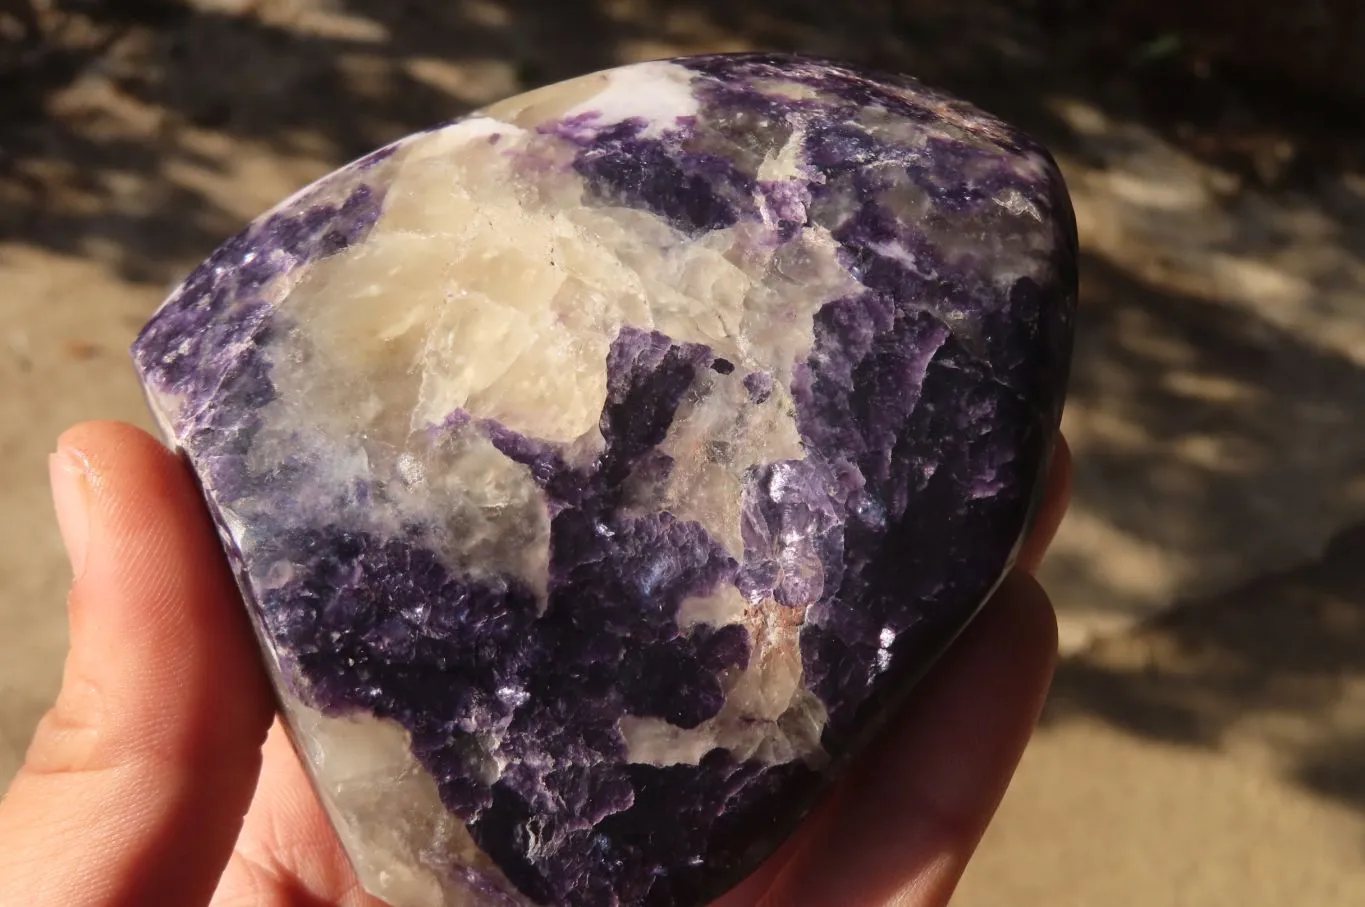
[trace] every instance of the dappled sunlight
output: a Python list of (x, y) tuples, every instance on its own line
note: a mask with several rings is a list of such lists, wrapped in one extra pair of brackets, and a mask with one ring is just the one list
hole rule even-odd
[(1360, 367), (1350, 359), (1291, 330), (1264, 320), (1234, 297), (1185, 294), (1143, 279), (1094, 252), (1083, 262), (1082, 305), (1072, 395), (1064, 423), (1077, 461), (1075, 504), (1041, 576), (1057, 597), (1068, 642), (1080, 646), (1093, 633), (1111, 633), (1124, 613), (1132, 622), (1178, 602), (1200, 599), (1261, 574), (1315, 557), (1338, 527), (1365, 518), (1356, 488), (1365, 474), (1365, 428), (1356, 417), (1365, 391)]

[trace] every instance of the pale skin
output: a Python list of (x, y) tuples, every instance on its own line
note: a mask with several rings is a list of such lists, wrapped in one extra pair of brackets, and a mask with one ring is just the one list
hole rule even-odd
[[(56, 511), (75, 577), (68, 604), (71, 646), (58, 699), (37, 730), (24, 764), (0, 805), (0, 903), (42, 907), (235, 907), (384, 907), (361, 890), (280, 727), (258, 653), (199, 494), (184, 464), (145, 432), (117, 423), (86, 423), (62, 435), (51, 468)], [(819, 809), (773, 858), (713, 907), (939, 907), (945, 905), (1002, 796), (1039, 715), (1056, 659), (1056, 627), (1050, 602), (1032, 576), (1066, 509), (1071, 460), (1063, 443), (1051, 469), (1046, 504), (1015, 569), (964, 636), (916, 690), (910, 703)]]

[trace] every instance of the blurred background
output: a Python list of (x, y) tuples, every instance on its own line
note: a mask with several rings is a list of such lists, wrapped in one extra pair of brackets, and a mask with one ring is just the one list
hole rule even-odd
[(1029, 128), (1056, 151), (1074, 196), (1085, 254), (1078, 354), (1066, 426), (1077, 460), (1076, 501), (1043, 573), (1060, 611), (1065, 656), (1043, 726), (955, 903), (964, 907), (1146, 907), (1150, 905), (1359, 907), (1365, 887), (1365, 60), (1365, 3), (1352, 0), (425, 0), (0, 0), (0, 487), (0, 786), (9, 779), (60, 678), (67, 573), (47, 501), (45, 458), (61, 428), (81, 418), (120, 418), (151, 427), (124, 351), (169, 286), (244, 221), (324, 172), (391, 139), (525, 89), (614, 64), (690, 52), (766, 49), (811, 51), (911, 73)]

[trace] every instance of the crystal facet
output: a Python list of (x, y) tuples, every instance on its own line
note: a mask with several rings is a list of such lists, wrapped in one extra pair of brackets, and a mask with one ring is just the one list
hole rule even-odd
[(1014, 128), (917, 82), (808, 58), (731, 54), (626, 66), (541, 89), (398, 142), (327, 176), (255, 221), (188, 277), (142, 331), (133, 353), (157, 419), (197, 472), (260, 638), (295, 742), (365, 886), (398, 907), (450, 905), (696, 906), (721, 893), (776, 846), (929, 663), (967, 623), (1010, 565), (1033, 508), (1064, 398), (1075, 298), (1076, 238), (1067, 194), (1049, 154)]

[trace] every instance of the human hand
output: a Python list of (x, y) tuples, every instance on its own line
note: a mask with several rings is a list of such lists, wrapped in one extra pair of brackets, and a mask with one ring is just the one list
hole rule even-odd
[[(18, 907), (179, 907), (248, 905), (383, 907), (361, 890), (279, 723), (254, 640), (195, 483), (183, 463), (145, 433), (121, 424), (91, 422), (66, 432), (51, 463), (55, 505), (75, 576), (68, 606), (71, 644), (59, 698), (37, 730), (24, 765), (0, 805), (0, 904)], [(1054, 461), (1046, 504), (1014, 570), (964, 636), (917, 689), (911, 703), (817, 812), (777, 854), (715, 907), (935, 907), (945, 904), (996, 807), (1038, 717), (1056, 654), (1056, 630), (1050, 603), (1031, 576), (1064, 513), (1071, 471), (1064, 445)]]

